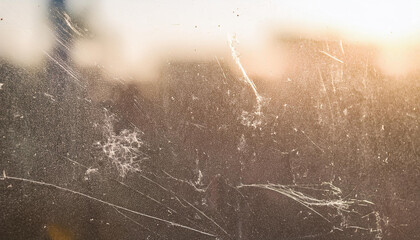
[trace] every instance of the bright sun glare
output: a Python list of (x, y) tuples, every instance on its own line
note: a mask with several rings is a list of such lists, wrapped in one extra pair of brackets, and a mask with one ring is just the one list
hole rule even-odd
[[(175, 59), (184, 58), (195, 59), (208, 58), (212, 59), (216, 56), (229, 55), (226, 36), (230, 34), (237, 35), (244, 54), (248, 51), (260, 72), (275, 71), (269, 65), (277, 65), (276, 56), (269, 56), (276, 52), (266, 44), (267, 35), (282, 33), (313, 39), (341, 40), (346, 43), (369, 44), (378, 50), (378, 64), (387, 72), (394, 74), (415, 70), (420, 48), (420, 1), (416, 0), (396, 1), (364, 0), (346, 1), (324, 0), (317, 1), (305, 0), (296, 1), (268, 0), (255, 1), (247, 0), (236, 0), (230, 1), (218, 0), (198, 2), (191, 0), (170, 1), (164, 0), (154, 2), (106, 0), (99, 1), (67, 0), (65, 4), (69, 14), (76, 18), (82, 16), (90, 33), (95, 33), (96, 39), (81, 39), (74, 44), (73, 55), (80, 65), (91, 63), (110, 66), (119, 74), (154, 76), (158, 65), (165, 59), (171, 58)], [(30, 1), (18, 2), (5, 0), (0, 2), (0, 15), (5, 19), (0, 26), (0, 37), (7, 40), (0, 42), (0, 55), (20, 63), (28, 62), (32, 63), (37, 59), (42, 59), (52, 46), (55, 41), (48, 21), (47, 0), (40, 1), (35, 4)], [(262, 59), (273, 60), (261, 68)], [(138, 64), (144, 66), (139, 74)], [(252, 66), (245, 66), (252, 72)]]

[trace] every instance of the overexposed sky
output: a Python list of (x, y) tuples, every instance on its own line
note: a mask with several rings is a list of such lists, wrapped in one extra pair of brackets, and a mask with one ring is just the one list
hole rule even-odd
[[(92, 39), (77, 39), (71, 48), (76, 61), (83, 65), (102, 65), (119, 74), (131, 74), (147, 75), (157, 69), (159, 61), (163, 59), (180, 58), (201, 59), (228, 56), (230, 50), (227, 43), (227, 35), (235, 34), (239, 40), (240, 47), (251, 52), (265, 52), (260, 55), (254, 53), (252, 57), (264, 59), (270, 50), (266, 45), (270, 34), (283, 32), (301, 37), (316, 38), (334, 37), (346, 41), (354, 41), (371, 44), (394, 51), (399, 48), (408, 49), (412, 48), (417, 49), (420, 41), (420, 1), (416, 0), (395, 1), (383, 0), (357, 0), (349, 1), (327, 0), (312, 1), (308, 0), (215, 0), (209, 1), (187, 0), (159, 0), (147, 1), (125, 0), (65, 0), (65, 5), (71, 16), (83, 19), (87, 28), (96, 37)], [(3, 19), (0, 23), (0, 56), (21, 63), (32, 63), (37, 59), (42, 59), (56, 41), (48, 19), (48, 0), (0, 0), (0, 15)]]

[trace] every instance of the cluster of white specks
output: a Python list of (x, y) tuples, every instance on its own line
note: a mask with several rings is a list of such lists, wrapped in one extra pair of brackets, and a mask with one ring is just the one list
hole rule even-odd
[(106, 116), (104, 129), (104, 133), (106, 140), (104, 143), (99, 143), (102, 148), (103, 152), (110, 162), (110, 163), (116, 167), (121, 177), (125, 177), (129, 172), (139, 172), (141, 169), (140, 165), (142, 161), (147, 159), (150, 157), (141, 150), (145, 145), (144, 141), (140, 138), (142, 134), (138, 129), (129, 130), (125, 129), (118, 133), (115, 132), (113, 126), (114, 118), (111, 114), (111, 116)]
[(240, 118), (241, 122), (244, 126), (256, 128), (262, 124), (262, 116), (261, 112), (258, 114), (253, 112), (243, 111)]
[(246, 139), (244, 134), (242, 134), (238, 144), (237, 149), (239, 151), (243, 151), (245, 150), (247, 146)]

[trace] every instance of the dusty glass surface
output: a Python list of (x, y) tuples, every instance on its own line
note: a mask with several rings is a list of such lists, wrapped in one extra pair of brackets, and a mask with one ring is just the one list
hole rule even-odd
[(333, 1), (266, 1), (198, 2), (189, 0), (179, 1), (5, 1), (0, 3), (0, 239), (358, 239), (420, 239), (420, 142), (419, 4), (415, 1), (392, 3), (371, 2), (337, 3)]

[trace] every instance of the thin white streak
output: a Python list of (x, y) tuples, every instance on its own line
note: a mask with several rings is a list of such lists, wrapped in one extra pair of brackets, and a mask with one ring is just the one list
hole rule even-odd
[(257, 89), (255, 84), (248, 76), (240, 61), (240, 59), (236, 50), (233, 44), (237, 42), (237, 40), (233, 37), (229, 35), (228, 36), (228, 40), (230, 48), (231, 48), (232, 56), (242, 73), (246, 81), (251, 87), (257, 99), (258, 103), (259, 104), (261, 100), (261, 96), (258, 94)]
[(67, 73), (76, 80), (76, 81), (81, 87), (80, 80), (75, 76), (68, 70), (55, 59), (45, 51), (43, 51), (47, 56), (59, 66)]
[(318, 52), (322, 53), (327, 56), (341, 63), (345, 63), (344, 62), (336, 57), (331, 55), (328, 53), (324, 51), (319, 50), (321, 51)]

